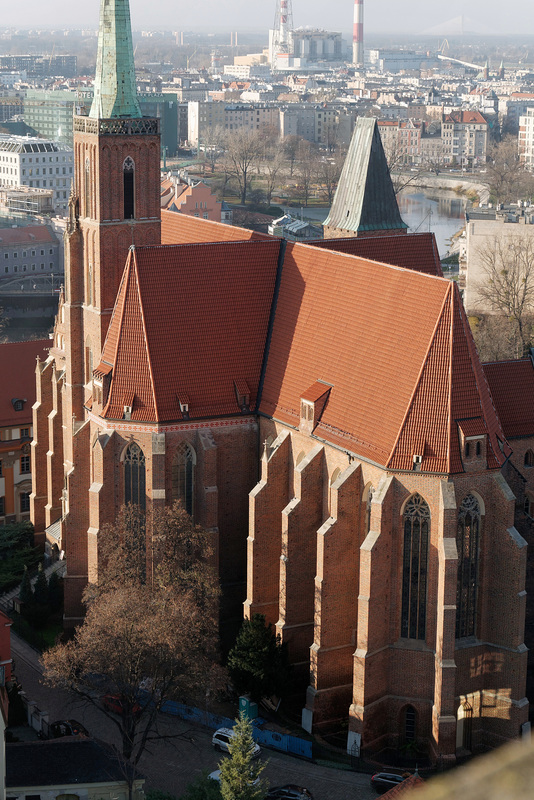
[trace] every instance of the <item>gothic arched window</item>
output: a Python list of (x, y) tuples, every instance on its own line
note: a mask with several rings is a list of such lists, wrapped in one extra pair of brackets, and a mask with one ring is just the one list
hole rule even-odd
[(137, 505), (144, 511), (146, 507), (146, 470), (144, 453), (136, 443), (131, 443), (127, 449), (124, 460), (124, 492), (125, 504), (132, 503)]
[(528, 467), (530, 467), (534, 466), (534, 452), (530, 449), (526, 451), (524, 458), (524, 465)]
[(474, 495), (470, 494), (465, 497), (460, 506), (458, 516), (457, 542), (458, 562), (456, 625), (456, 637), (461, 638), (475, 635), (476, 629), (476, 614), (479, 550), (480, 529), (481, 515), (479, 502)]
[(91, 216), (91, 190), (90, 167), (90, 161), (88, 157), (86, 157), (85, 164), (84, 189), (84, 210), (86, 218)]
[(182, 442), (177, 449), (173, 462), (172, 471), (172, 492), (174, 501), (179, 500), (189, 515), (193, 516), (194, 498), (194, 473), (196, 461), (196, 454), (192, 447), (186, 442)]
[(413, 706), (410, 705), (405, 708), (404, 717), (404, 738), (405, 742), (416, 742), (416, 725), (417, 719), (416, 712)]
[(135, 215), (135, 204), (134, 200), (135, 194), (135, 165), (133, 160), (131, 157), (127, 157), (123, 164), (123, 183), (124, 205), (124, 219), (133, 219)]
[(426, 604), (430, 513), (428, 505), (419, 494), (415, 494), (408, 500), (403, 514), (404, 530), (402, 588), (401, 636), (405, 638), (424, 640), (426, 633)]

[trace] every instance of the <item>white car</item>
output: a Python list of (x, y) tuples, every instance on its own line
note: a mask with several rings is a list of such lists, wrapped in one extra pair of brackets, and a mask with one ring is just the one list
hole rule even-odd
[[(221, 773), (220, 769), (214, 771), (208, 775), (208, 779), (215, 781), (219, 783), (220, 783), (221, 779)], [(258, 785), (260, 781), (261, 780), (257, 777), (253, 783), (253, 785)]]
[[(212, 743), (215, 749), (224, 752), (229, 753), (229, 744), (231, 740), (235, 735), (233, 729), (225, 728), (220, 728), (213, 734)], [(261, 752), (259, 745), (254, 744), (253, 758), (259, 757)]]

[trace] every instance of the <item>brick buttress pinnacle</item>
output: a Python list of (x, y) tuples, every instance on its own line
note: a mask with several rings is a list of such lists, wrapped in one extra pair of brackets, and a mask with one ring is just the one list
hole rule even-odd
[(89, 116), (100, 119), (121, 118), (138, 118), (142, 116), (136, 93), (135, 76), (130, 15), (129, 0), (101, 0), (97, 61), (94, 91), (94, 97)]

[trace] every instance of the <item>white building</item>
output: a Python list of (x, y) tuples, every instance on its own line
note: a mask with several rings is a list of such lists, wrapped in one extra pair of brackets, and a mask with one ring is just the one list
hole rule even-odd
[(534, 108), (529, 108), (524, 115), (519, 118), (519, 151), (520, 159), (529, 170), (534, 170)]
[(23, 185), (35, 188), (53, 189), (54, 207), (57, 213), (66, 213), (73, 174), (73, 149), (62, 144), (38, 138), (20, 136), (0, 135), (0, 186), (13, 188)]

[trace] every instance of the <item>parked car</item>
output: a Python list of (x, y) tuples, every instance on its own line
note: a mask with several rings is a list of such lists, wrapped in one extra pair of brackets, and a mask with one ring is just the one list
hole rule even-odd
[[(107, 694), (102, 697), (102, 703), (105, 709), (111, 712), (121, 715), (124, 713), (124, 698), (118, 695)], [(132, 710), (133, 714), (136, 715), (141, 711), (141, 707), (138, 703), (134, 703)]]
[(68, 736), (89, 737), (89, 733), (81, 723), (71, 719), (72, 720), (60, 720), (50, 724), (50, 738), (60, 738)]
[(373, 775), (370, 781), (371, 787), (374, 788), (377, 793), (382, 794), (388, 791), (395, 786), (404, 781), (407, 776), (388, 772), (381, 772)]
[(266, 796), (267, 800), (313, 800), (312, 793), (306, 788), (292, 784), (288, 784), (283, 786), (271, 788)]
[[(208, 775), (208, 779), (215, 781), (219, 783), (220, 783), (221, 779), (221, 770), (219, 769), (214, 771)], [(260, 783), (260, 779), (256, 778), (253, 783), (253, 785), (257, 785)]]
[[(235, 735), (234, 730), (227, 728), (220, 728), (213, 734), (212, 743), (215, 749), (224, 752), (229, 753), (229, 744), (231, 740)], [(262, 749), (255, 743), (253, 754), (253, 758), (259, 757)]]

